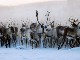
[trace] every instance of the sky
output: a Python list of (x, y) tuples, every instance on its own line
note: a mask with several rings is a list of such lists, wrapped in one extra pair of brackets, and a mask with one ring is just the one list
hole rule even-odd
[(14, 6), (24, 4), (33, 3), (40, 2), (53, 1), (67, 1), (65, 0), (0, 0), (0, 6)]

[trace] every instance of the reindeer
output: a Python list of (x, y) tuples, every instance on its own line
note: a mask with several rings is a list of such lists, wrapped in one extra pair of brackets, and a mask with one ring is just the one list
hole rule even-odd
[[(46, 26), (45, 25), (40, 23), (38, 19), (38, 11), (36, 9), (36, 15), (37, 21), (40, 27), (41, 28), (42, 28), (41, 36), (42, 35), (45, 35), (46, 37), (44, 30), (44, 29), (48, 27)], [(43, 36), (44, 38), (43, 42), (43, 47), (46, 47), (44, 45), (47, 43), (44, 43), (46, 41), (44, 36)], [(41, 38), (39, 34), (39, 38), (40, 40), (39, 41), (41, 42)]]
[[(11, 39), (13, 41), (11, 41), (14, 47), (15, 45), (16, 47), (17, 39), (18, 27), (14, 26), (10, 26), (10, 23), (8, 27), (9, 27), (9, 28)], [(12, 22), (11, 23), (12, 25)], [(15, 23), (14, 24), (15, 26)]]
[(5, 25), (1, 27), (0, 28), (1, 37), (0, 35), (1, 43), (1, 47), (5, 45), (7, 49), (8, 45), (9, 47), (10, 49), (11, 43), (10, 45), (11, 41), (11, 38), (9, 34), (7, 33), (8, 31), (8, 27), (7, 29)]
[[(50, 33), (52, 34), (49, 33), (49, 29), (47, 27), (49, 26), (54, 27), (54, 21), (50, 22), (50, 21), (49, 17), (50, 13), (48, 10), (47, 13), (45, 16), (47, 16), (47, 19), (46, 24), (48, 25), (41, 24), (38, 19), (38, 11), (36, 9), (36, 15), (37, 21), (39, 25), (40, 27), (41, 25), (42, 31), (43, 32), (41, 32), (44, 38), (43, 41), (43, 47), (47, 47), (48, 44), (50, 48), (52, 45), (51, 40), (52, 42), (52, 35), (54, 34)], [(51, 23), (49, 25), (47, 22), (47, 21)], [(53, 28), (52, 30), (54, 30)], [(53, 32), (51, 30), (50, 31)], [(40, 29), (40, 28), (39, 27), (39, 29)]]
[(28, 26), (25, 25), (27, 24), (22, 24), (22, 26), (20, 30), (21, 34), (21, 42), (22, 46), (24, 44), (26, 44), (26, 48), (27, 46), (27, 41), (28, 43), (27, 39), (27, 35), (26, 35), (28, 30), (29, 30)]
[(39, 37), (37, 31), (37, 27), (38, 27), (37, 23), (33, 23), (30, 25), (31, 33), (30, 34), (31, 38), (30, 43), (31, 41), (32, 48), (33, 50), (33, 45), (35, 45), (35, 47), (40, 47), (39, 41)]
[[(72, 27), (73, 28), (69, 27), (63, 27), (63, 32), (63, 35), (61, 36), (63, 36), (62, 41), (58, 48), (61, 48), (65, 42), (67, 45), (68, 40), (67, 36), (73, 37), (75, 39), (77, 35), (78, 27), (79, 23), (80, 23), (79, 21), (78, 24), (74, 23), (78, 21), (78, 19), (76, 20), (74, 19), (70, 19), (73, 20), (73, 23), (72, 20), (71, 22), (69, 17), (69, 20), (71, 23)], [(58, 30), (58, 26), (57, 29), (57, 31), (58, 39), (60, 35), (59, 34), (59, 30), (60, 28)], [(61, 28), (62, 28), (61, 26), (60, 25)], [(72, 39), (72, 41), (73, 41), (73, 40)], [(70, 45), (71, 45), (71, 44), (70, 43)], [(74, 45), (74, 44), (73, 43), (73, 45)]]
[[(30, 27), (32, 31), (31, 36), (35, 37), (30, 39), (36, 39), (38, 43), (39, 46), (41, 43), (41, 35), (45, 34), (44, 33), (45, 28), (47, 28), (47, 26), (45, 26), (45, 25), (40, 23), (38, 19), (38, 11), (36, 9), (36, 16), (38, 24), (36, 23), (32, 23)], [(40, 31), (42, 27), (42, 31), (40, 33)], [(36, 35), (37, 38), (35, 38)], [(39, 40), (39, 41), (38, 42), (38, 40)]]
[[(73, 42), (75, 43), (73, 44), (74, 46), (76, 41), (78, 41), (76, 39), (79, 35), (78, 36), (79, 32), (78, 34), (79, 28), (78, 29), (79, 25), (80, 21), (79, 23), (77, 18), (77, 20), (73, 19), (68, 18), (70, 19), (69, 20), (71, 23), (72, 28), (65, 28), (64, 31), (64, 35), (63, 36), (64, 40), (67, 36), (71, 36), (74, 37), (75, 40)], [(78, 22), (77, 24), (75, 23)], [(71, 20), (72, 20), (72, 21), (71, 22)]]

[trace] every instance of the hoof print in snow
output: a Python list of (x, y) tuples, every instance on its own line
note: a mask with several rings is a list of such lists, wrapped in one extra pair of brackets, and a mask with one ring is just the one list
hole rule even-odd
[(22, 46), (17, 46), (16, 49), (26, 49)]

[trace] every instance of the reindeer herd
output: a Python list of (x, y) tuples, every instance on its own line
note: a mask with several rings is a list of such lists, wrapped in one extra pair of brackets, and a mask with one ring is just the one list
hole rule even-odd
[[(39, 47), (48, 48), (56, 48), (61, 49), (63, 47), (67, 48), (66, 47), (70, 48), (79, 47), (80, 45), (80, 28), (78, 19), (69, 18), (69, 22), (71, 23), (71, 26), (63, 26), (59, 25), (55, 27), (57, 28), (54, 27), (54, 21), (50, 22), (50, 24), (46, 24), (46, 26), (44, 23), (40, 23), (40, 21), (38, 19), (38, 12), (36, 9), (36, 13), (37, 23), (31, 23), (30, 27), (27, 26), (27, 24), (22, 24), (22, 27), (20, 29), (16, 26), (13, 26), (9, 24), (7, 28), (3, 23), (1, 23), (0, 30), (0, 41), (1, 47), (4, 47), (4, 45), (7, 49), (9, 46), (9, 48), (13, 46), (14, 47), (18, 46), (17, 45), (17, 44), (24, 45), (27, 47), (27, 46), (31, 46), (33, 48), (31, 49), (36, 48), (41, 48)], [(47, 21), (49, 21), (49, 17), (48, 19), (50, 12), (47, 11), (48, 15), (47, 13)]]

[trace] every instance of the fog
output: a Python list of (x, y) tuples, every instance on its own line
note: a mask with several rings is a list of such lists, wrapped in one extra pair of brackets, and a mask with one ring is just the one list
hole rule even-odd
[(39, 14), (39, 21), (41, 22), (45, 22), (46, 20), (46, 16), (44, 15), (48, 12), (46, 11), (50, 11), (50, 20), (53, 21), (54, 19), (55, 23), (55, 26), (57, 22), (57, 24), (66, 25), (70, 25), (70, 23), (68, 23), (68, 18), (76, 18), (77, 20), (77, 17), (80, 21), (80, 17), (78, 16), (80, 16), (80, 12), (78, 11), (80, 11), (80, 7), (78, 6), (80, 6), (80, 2), (78, 1), (74, 1), (76, 0), (72, 1), (58, 1), (44, 2), (39, 3), (27, 4), (16, 6), (9, 7), (5, 6), (0, 6), (0, 21), (3, 21), (5, 23), (10, 20), (11, 20), (19, 24), (21, 24), (21, 20), (28, 21), (28, 25), (32, 22), (36, 22), (37, 21), (36, 18), (36, 10), (38, 10)]

